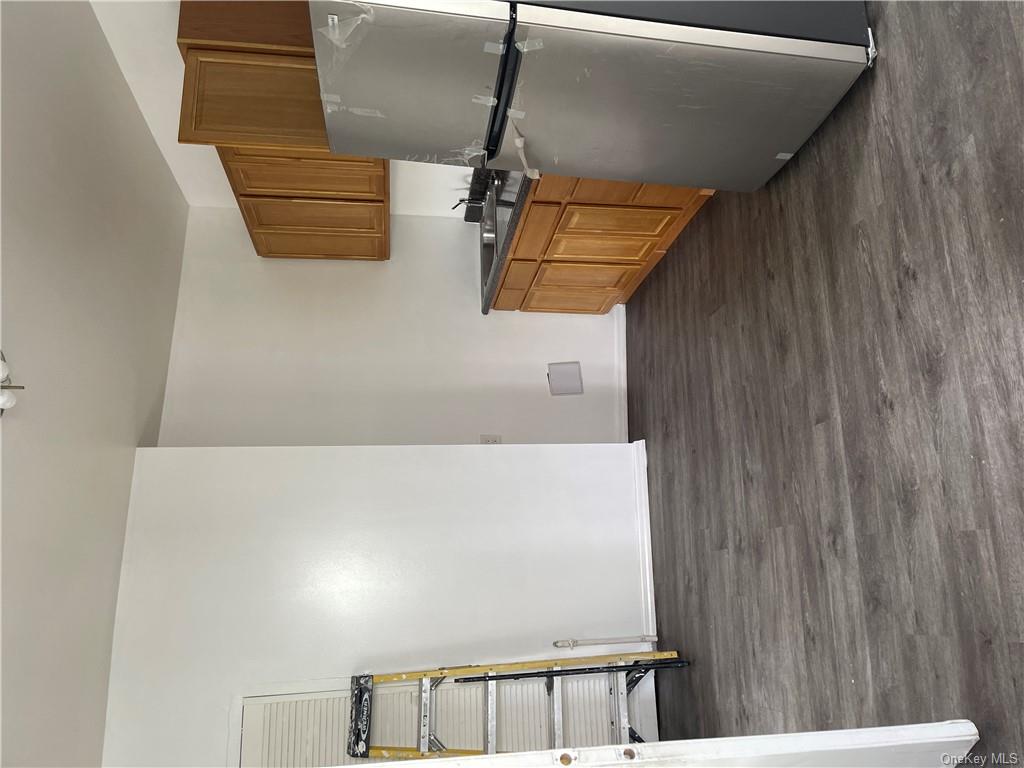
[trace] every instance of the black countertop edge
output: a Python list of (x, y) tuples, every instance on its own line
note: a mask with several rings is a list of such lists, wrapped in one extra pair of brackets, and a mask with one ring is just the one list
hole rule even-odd
[(482, 305), (483, 313), (487, 314), (490, 310), (499, 287), (499, 282), (504, 266), (530, 191), (535, 180), (524, 176), (521, 184), (511, 213), (505, 238), (496, 251), (489, 278), (484, 286), (482, 298)]

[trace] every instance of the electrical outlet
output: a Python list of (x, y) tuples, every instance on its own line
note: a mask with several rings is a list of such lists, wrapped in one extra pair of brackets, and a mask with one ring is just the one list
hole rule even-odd
[(502, 443), (502, 439), (500, 435), (488, 434), (480, 434), (480, 443), (488, 445), (500, 444)]

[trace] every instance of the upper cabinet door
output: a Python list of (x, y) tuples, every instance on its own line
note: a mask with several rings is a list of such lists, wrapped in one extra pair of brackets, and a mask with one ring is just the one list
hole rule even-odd
[(237, 194), (353, 199), (382, 199), (386, 192), (386, 169), (364, 164), (333, 161), (310, 161), (299, 159), (284, 158), (279, 160), (224, 160), (224, 167)]
[(414, 161), (479, 167), (484, 159), (484, 140), (495, 94), (503, 41), (508, 25), (509, 3), (456, 0), (417, 0), (415, 9), (391, 6), (383, 3), (313, 0), (309, 5), (325, 121), (333, 152)]
[(602, 234), (632, 236), (657, 239), (663, 235), (678, 216), (678, 211), (670, 209), (606, 206), (592, 206), (569, 204), (565, 209), (557, 229), (559, 235), (583, 235)]
[(327, 141), (320, 101), (315, 62), (312, 58), (269, 54), (189, 49), (186, 56), (179, 140), (183, 142), (243, 146), (276, 145), (327, 148)]

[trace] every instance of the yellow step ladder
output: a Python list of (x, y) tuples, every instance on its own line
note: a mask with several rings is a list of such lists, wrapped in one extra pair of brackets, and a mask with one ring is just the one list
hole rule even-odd
[[(530, 678), (546, 679), (552, 748), (564, 748), (562, 677), (577, 675), (609, 674), (610, 743), (629, 743), (643, 740), (629, 722), (628, 695), (644, 676), (654, 670), (686, 667), (690, 662), (680, 659), (676, 651), (653, 651), (646, 652), (587, 656), (436, 668), (409, 672), (355, 675), (351, 679), (351, 705), (347, 749), (349, 756), (357, 758), (409, 759), (496, 753), (497, 739), (497, 687), (500, 682)], [(446, 678), (460, 684), (479, 684), (483, 686), (484, 750), (451, 749), (445, 746), (434, 732), (435, 708), (434, 691)], [(418, 745), (414, 746), (383, 746), (370, 744), (374, 686), (415, 681), (419, 683)]]

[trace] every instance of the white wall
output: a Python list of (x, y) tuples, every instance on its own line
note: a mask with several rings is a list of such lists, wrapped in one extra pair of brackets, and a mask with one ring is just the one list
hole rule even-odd
[[(506, 442), (600, 442), (625, 440), (624, 317), (620, 307), (606, 317), (497, 312), (481, 315), (476, 227), (453, 218), (392, 216), (390, 262), (360, 262), (262, 259), (255, 255), (238, 210), (192, 208), (190, 215), (160, 445), (302, 445), (478, 443), (481, 434), (501, 434)], [(581, 360), (586, 394), (552, 398), (546, 385), (547, 362)]]
[(238, 696), (264, 693), (280, 682), (316, 681), (360, 672), (557, 655), (550, 644), (557, 638), (637, 635), (653, 631), (643, 445), (610, 444), (565, 446), (429, 446), (294, 448), (140, 449), (137, 456), (117, 613), (104, 760), (107, 765), (224, 765), (228, 761), (231, 708)]
[(88, 3), (2, 3), (3, 347), (19, 383), (29, 387), (3, 418), (3, 764), (8, 765), (94, 765), (100, 762), (115, 603), (135, 447), (157, 440), (186, 221), (186, 204), (153, 141)]
[(92, 5), (103, 31), (159, 149), (175, 176), (189, 205), (236, 207), (236, 202), (214, 147), (178, 143), (179, 118), (184, 76), (184, 63), (176, 43), (179, 5), (177, 0), (153, 0), (146, 2), (126, 2), (118, 0), (93, 0)]
[(461, 207), (453, 208), (458, 200), (467, 195), (472, 177), (472, 168), (393, 160), (390, 164), (390, 210), (393, 215), (441, 216), (462, 220), (465, 210)]

